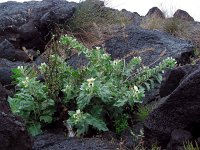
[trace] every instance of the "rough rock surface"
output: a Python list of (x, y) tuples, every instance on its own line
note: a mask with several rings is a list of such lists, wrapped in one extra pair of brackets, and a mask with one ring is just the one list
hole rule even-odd
[(174, 15), (174, 18), (176, 18), (187, 21), (194, 21), (194, 18), (189, 15), (186, 11), (179, 9), (174, 13), (173, 17)]
[(102, 140), (98, 138), (80, 138), (82, 139), (74, 138), (67, 138), (61, 135), (49, 134), (44, 134), (35, 138), (33, 148), (33, 150), (81, 150), (110, 150), (117, 149), (118, 147), (116, 143), (110, 143), (107, 141)]
[(139, 26), (142, 20), (142, 16), (141, 16), (136, 12), (132, 12), (125, 10), (127, 9), (122, 9), (122, 13), (123, 13), (125, 17), (127, 17), (129, 21), (133, 23), (134, 25), (138, 25)]
[(0, 110), (1, 112), (10, 113), (9, 105), (7, 101), (8, 91), (3, 87), (1, 83), (0, 84)]
[(54, 28), (51, 27), (55, 24), (59, 24), (62, 23), (62, 24), (71, 18), (75, 10), (77, 4), (68, 2), (64, 0), (45, 0), (41, 1), (33, 1), (21, 3), (12, 1), (4, 3), (0, 3), (0, 43), (6, 39), (14, 44), (16, 49), (24, 46), (27, 48), (32, 48), (42, 50), (48, 40), (50, 31)]
[(185, 130), (179, 129), (178, 130), (174, 130), (171, 134), (171, 138), (169, 144), (167, 145), (167, 149), (171, 150), (175, 150), (184, 149), (183, 143), (187, 141), (190, 141), (192, 138), (192, 136), (190, 132)]
[(154, 8), (151, 8), (148, 12), (145, 17), (153, 17), (160, 18), (164, 19), (165, 17), (164, 13), (157, 7), (152, 7)]
[(127, 38), (121, 37), (114, 37), (110, 39), (105, 42), (105, 46), (108, 53), (110, 53), (113, 58), (126, 58), (128, 59), (134, 56), (141, 56), (143, 60), (146, 60), (143, 62), (146, 66), (155, 62), (159, 62), (163, 59), (167, 57), (171, 57), (176, 58), (177, 62), (181, 64), (189, 63), (190, 61), (190, 57), (193, 53), (193, 46), (191, 42), (172, 37), (169, 34), (158, 31), (146, 30), (135, 26), (131, 26), (126, 29)]
[(164, 97), (172, 93), (187, 76), (199, 68), (199, 65), (198, 64), (194, 65), (188, 65), (190, 64), (179, 67), (176, 68), (165, 73), (167, 74), (163, 75), (165, 76), (165, 81), (164, 79), (159, 90), (159, 93), (160, 97)]
[(148, 118), (145, 122), (144, 125), (144, 129), (146, 145), (150, 145), (156, 142), (164, 148), (165, 148), (170, 141), (171, 135), (172, 132), (177, 129), (185, 130), (191, 133), (193, 138), (197, 140), (197, 139), (200, 135), (200, 99), (200, 70), (199, 68), (195, 70), (197, 71), (192, 72), (190, 68), (190, 70), (192, 73), (188, 75), (182, 80), (178, 86), (166, 99), (161, 105), (150, 114)]
[(0, 58), (0, 83), (3, 85), (7, 85), (11, 84), (12, 80), (11, 76), (12, 74), (11, 69), (16, 68), (19, 66), (27, 65), (27, 63), (24, 63), (19, 61), (13, 62), (6, 59), (4, 59)]
[(13, 116), (9, 114), (5, 114), (4, 112), (0, 112), (0, 149), (3, 150), (31, 150), (32, 142), (30, 137), (21, 119), (18, 117)]

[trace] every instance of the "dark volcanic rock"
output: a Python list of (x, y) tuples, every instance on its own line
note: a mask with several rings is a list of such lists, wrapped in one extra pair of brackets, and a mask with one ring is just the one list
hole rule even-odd
[(174, 15), (174, 18), (176, 18), (187, 21), (194, 21), (194, 18), (189, 15), (186, 11), (179, 9), (174, 13), (173, 17)]
[(183, 150), (183, 147), (184, 149), (183, 144), (191, 140), (192, 138), (192, 137), (191, 133), (185, 130), (179, 129), (178, 130), (174, 130), (171, 134), (171, 138), (169, 143), (167, 147), (168, 150), (178, 150), (182, 148)]
[(150, 17), (163, 18), (164, 20), (165, 16), (164, 14), (158, 7), (155, 7), (151, 8), (148, 12), (145, 17)]
[(28, 55), (29, 51), (27, 49), (27, 54), (26, 52), (22, 50), (16, 49), (15, 48), (9, 41), (5, 39), (4, 41), (0, 43), (0, 58), (4, 58), (12, 61), (22, 61), (26, 62), (31, 60), (30, 59)]
[(37, 136), (35, 139), (35, 141), (33, 147), (34, 150), (111, 150), (119, 148), (117, 147), (119, 146), (115, 143), (116, 144), (109, 143), (109, 141), (105, 141), (98, 138), (79, 138), (81, 139), (75, 138), (67, 138), (61, 135), (49, 134), (42, 134), (44, 135)]
[(125, 10), (127, 9), (122, 9), (122, 12), (127, 19), (128, 17), (129, 22), (130, 21), (135, 25), (140, 25), (141, 21), (142, 21), (142, 17), (136, 12), (132, 12)]
[(41, 1), (33, 1), (21, 3), (17, 2), (12, 2), (0, 3), (0, 43), (6, 39), (13, 43), (17, 49), (23, 46), (29, 49), (35, 48), (36, 49), (43, 50), (45, 45), (50, 37), (49, 34), (53, 28), (54, 24), (62, 24), (67, 21), (71, 18), (74, 12), (77, 5), (76, 3), (68, 2), (64, 0), (45, 0)]
[(10, 113), (10, 110), (9, 105), (7, 101), (8, 91), (3, 87), (1, 83), (0, 84), (0, 110), (1, 112)]
[(4, 59), (0, 58), (0, 83), (3, 85), (7, 85), (11, 84), (12, 80), (11, 76), (12, 74), (11, 69), (16, 68), (19, 66), (29, 65), (27, 63), (19, 62), (20, 61), (13, 62), (6, 59)]
[(3, 150), (30, 150), (32, 146), (31, 138), (30, 137), (21, 119), (17, 117), (7, 114), (3, 113), (5, 112), (0, 112), (0, 149)]
[(176, 129), (181, 129), (189, 131), (192, 135), (194, 139), (197, 139), (200, 135), (200, 93), (200, 69), (198, 68), (197, 70), (190, 74), (182, 80), (179, 85), (166, 99), (160, 106), (151, 113), (146, 121), (145, 120), (144, 126), (145, 140), (147, 145), (150, 145), (156, 142), (163, 147), (166, 147), (170, 140), (172, 131)]
[(167, 75), (164, 75), (166, 79), (165, 80), (164, 79), (162, 83), (159, 91), (160, 97), (164, 97), (170, 94), (179, 86), (180, 82), (184, 79), (190, 74), (199, 68), (199, 65), (185, 65), (180, 67), (179, 67), (172, 70), (168, 72), (167, 71)]
[(105, 46), (108, 53), (110, 53), (113, 58), (126, 58), (128, 59), (134, 56), (141, 56), (144, 61), (143, 63), (146, 65), (149, 65), (155, 62), (159, 62), (163, 59), (167, 57), (171, 57), (176, 58), (177, 62), (181, 64), (189, 63), (190, 62), (190, 58), (193, 54), (193, 47), (194, 47), (191, 42), (172, 37), (169, 34), (158, 31), (146, 30), (135, 26), (131, 26), (126, 29), (127, 38), (121, 37), (114, 37), (110, 39), (105, 42)]

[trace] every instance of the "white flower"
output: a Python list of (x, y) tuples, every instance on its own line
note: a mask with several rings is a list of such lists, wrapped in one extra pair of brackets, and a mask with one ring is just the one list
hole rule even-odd
[(113, 61), (113, 65), (117, 65), (120, 61), (121, 63), (121, 60), (117, 59)]
[(95, 78), (89, 78), (91, 79), (87, 79), (88, 85), (89, 87), (93, 87), (94, 85)]
[(96, 47), (96, 50), (100, 50), (100, 47)]
[(22, 70), (23, 70), (23, 66), (18, 66), (17, 69)]

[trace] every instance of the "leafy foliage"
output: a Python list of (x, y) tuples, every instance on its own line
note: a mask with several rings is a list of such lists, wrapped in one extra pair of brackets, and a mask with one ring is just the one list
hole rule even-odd
[[(65, 122), (77, 129), (77, 135), (80, 136), (88, 132), (89, 128), (92, 127), (100, 131), (107, 131), (109, 122), (115, 122), (118, 131), (121, 132), (127, 125), (127, 121), (119, 118), (124, 115), (128, 115), (124, 111), (127, 106), (132, 108), (135, 103), (142, 103), (142, 99), (145, 95), (145, 91), (153, 87), (155, 81), (161, 82), (162, 78), (161, 73), (168, 68), (172, 68), (176, 65), (176, 61), (172, 58), (168, 58), (154, 68), (144, 67), (142, 66), (140, 57), (134, 57), (128, 63), (124, 60), (112, 60), (111, 56), (103, 51), (105, 50), (98, 47), (92, 50), (87, 49), (84, 45), (80, 43), (73, 38), (68, 36), (62, 36), (60, 39), (60, 43), (67, 46), (69, 50), (74, 49), (78, 50), (78, 54), (84, 54), (88, 60), (88, 64), (77, 69), (75, 69), (67, 64), (63, 58), (58, 55), (52, 55), (47, 64), (41, 64), (37, 73), (44, 75), (45, 82), (43, 83), (36, 80), (36, 77), (27, 77), (27, 74), (23, 74), (24, 68), (18, 68), (14, 75), (19, 89), (15, 96), (9, 100), (11, 106), (14, 113), (16, 113), (24, 118), (31, 130), (41, 128), (45, 123), (49, 123), (53, 121), (52, 114), (56, 111), (55, 106), (58, 100), (68, 108), (69, 119)], [(55, 80), (56, 87), (52, 87), (49, 83), (51, 80)], [(64, 97), (58, 97), (58, 93), (62, 91)], [(56, 68), (54, 69), (49, 69), (52, 62)], [(56, 81), (52, 76), (56, 72)], [(55, 96), (51, 96), (52, 92)], [(72, 108), (67, 106), (74, 106)]]
[(15, 114), (19, 115), (24, 118), (28, 127), (29, 132), (33, 135), (37, 135), (37, 134), (41, 133), (41, 128), (44, 124), (52, 122), (53, 118), (52, 116), (55, 110), (54, 105), (55, 104), (54, 100), (50, 99), (48, 96), (48, 90), (47, 86), (40, 82), (36, 80), (36, 72), (35, 72), (30, 68), (21, 66), (16, 69), (13, 70), (14, 74), (13, 79), (14, 77), (17, 84), (17, 88), (19, 89), (13, 98), (9, 97), (9, 103), (11, 107), (11, 109)]

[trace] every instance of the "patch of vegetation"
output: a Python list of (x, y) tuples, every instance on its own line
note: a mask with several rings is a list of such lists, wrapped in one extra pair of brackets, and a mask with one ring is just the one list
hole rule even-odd
[(96, 0), (87, 0), (79, 3), (79, 5), (70, 21), (66, 24), (67, 29), (72, 32), (74, 36), (82, 41), (82, 42), (89, 41), (93, 43), (97, 41), (99, 41), (113, 33), (112, 29), (110, 29), (113, 25), (117, 25), (121, 26), (121, 24), (128, 24), (128, 19), (119, 11), (108, 8), (103, 5), (106, 5), (105, 2)]
[(186, 35), (186, 31), (187, 25), (186, 27), (186, 22), (183, 21), (179, 19), (175, 18), (168, 18), (170, 19), (166, 19), (164, 24), (163, 25), (163, 29), (164, 31), (169, 33), (174, 36), (180, 36), (178, 37), (184, 36), (185, 33)]
[(147, 106), (139, 106), (137, 114), (137, 118), (139, 122), (140, 121), (143, 122), (149, 115), (149, 114), (152, 110)]
[[(59, 43), (68, 47), (66, 50), (69, 51), (76, 49), (79, 54), (84, 54), (88, 60), (88, 64), (77, 69), (75, 69), (67, 64), (64, 58), (56, 54), (50, 56), (48, 62), (41, 64), (38, 68), (20, 67), (14, 70), (14, 78), (17, 85), (17, 92), (14, 96), (9, 98), (9, 103), (13, 112), (14, 113), (23, 117), (32, 135), (36, 135), (40, 133), (42, 128), (53, 121), (60, 119), (59, 116), (55, 116), (54, 112), (58, 112), (58, 105), (61, 105), (65, 107), (65, 111), (68, 113), (69, 117), (62, 118), (65, 124), (72, 126), (76, 131), (77, 137), (87, 133), (91, 127), (99, 131), (107, 131), (114, 128), (113, 122), (118, 122), (118, 128), (120, 132), (127, 124), (125, 120), (120, 121), (119, 117), (124, 116), (132, 117), (124, 109), (128, 107), (132, 110), (135, 103), (142, 103), (142, 99), (145, 95), (145, 91), (153, 87), (155, 81), (161, 82), (162, 78), (161, 73), (168, 68), (172, 68), (176, 65), (176, 61), (172, 58), (168, 58), (162, 61), (159, 65), (152, 68), (142, 66), (142, 61), (140, 57), (133, 57), (129, 62), (125, 62), (126, 59), (112, 60), (111, 56), (102, 49), (98, 47), (90, 50), (73, 38), (68, 36), (61, 36)], [(39, 81), (37, 76), (42, 76), (43, 80)]]
[(189, 142), (184, 143), (184, 150), (200, 150), (200, 149), (198, 145), (196, 141), (194, 145), (193, 143), (188, 141)]
[(147, 17), (149, 18), (145, 18), (140, 25), (142, 28), (152, 30), (162, 30), (162, 27), (164, 23), (165, 19), (160, 18), (156, 17)]
[(114, 124), (116, 133), (119, 135), (120, 134), (126, 129), (128, 129), (129, 126), (128, 121), (128, 116), (124, 114), (122, 116), (118, 116), (120, 117), (116, 119)]

